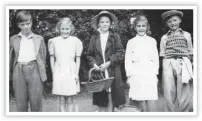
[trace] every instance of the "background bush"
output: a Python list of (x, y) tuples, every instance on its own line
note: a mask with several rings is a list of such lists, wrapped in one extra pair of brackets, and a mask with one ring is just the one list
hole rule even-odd
[[(97, 15), (101, 10), (89, 10), (85, 9), (79, 10), (53, 10), (55, 9), (47, 10), (43, 10), (37, 9), (35, 10), (29, 10), (32, 14), (34, 19), (33, 22), (33, 32), (43, 36), (46, 44), (47, 45), (48, 40), (56, 36), (55, 30), (55, 26), (59, 19), (63, 17), (69, 17), (72, 19), (76, 29), (74, 36), (76, 36), (82, 41), (84, 48), (81, 58), (80, 81), (86, 81), (88, 78), (88, 72), (89, 68), (87, 64), (88, 62), (85, 56), (90, 38), (94, 31), (91, 27), (90, 23), (93, 16)], [(151, 25), (151, 32), (152, 32), (151, 36), (155, 38), (157, 40), (158, 48), (159, 50), (160, 39), (167, 31), (167, 29), (163, 23), (161, 19), (161, 15), (165, 10), (124, 10), (116, 10), (109, 9), (111, 10), (107, 10), (117, 16), (118, 20), (119, 20), (118, 25), (114, 30), (120, 35), (124, 48), (125, 48), (128, 40), (135, 36), (135, 33), (130, 24), (130, 17), (134, 16), (136, 12), (143, 12), (148, 16), (149, 22)], [(193, 11), (191, 10), (181, 10), (184, 14), (182, 25), (182, 29), (183, 29), (191, 33), (192, 37), (193, 35)], [(21, 10), (10, 10), (9, 13), (9, 32), (10, 36), (19, 33), (19, 29), (17, 27), (15, 23), (15, 13)], [(52, 77), (50, 68), (49, 55), (47, 57), (47, 71), (48, 79), (44, 84), (45, 95), (46, 94), (51, 94), (52, 86)], [(126, 80), (124, 65), (122, 65), (122, 73), (124, 81)], [(10, 96), (13, 96), (12, 81), (10, 81)], [(161, 77), (161, 67), (160, 69), (160, 73), (159, 77)]]

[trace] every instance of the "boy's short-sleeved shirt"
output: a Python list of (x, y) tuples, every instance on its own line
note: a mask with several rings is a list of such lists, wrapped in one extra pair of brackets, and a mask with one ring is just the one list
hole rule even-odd
[(178, 29), (180, 30), (174, 33), (170, 31), (164, 35), (162, 36), (160, 46), (160, 55), (161, 57), (165, 57), (166, 55), (166, 51), (167, 47), (169, 50), (168, 45), (169, 44), (166, 44), (169, 39), (170, 35), (172, 35), (171, 37), (182, 35), (183, 35), (183, 36), (186, 40), (186, 42), (187, 46), (186, 44), (187, 53), (185, 54), (189, 55), (193, 55), (193, 50), (191, 36), (189, 32), (183, 31), (182, 29)]

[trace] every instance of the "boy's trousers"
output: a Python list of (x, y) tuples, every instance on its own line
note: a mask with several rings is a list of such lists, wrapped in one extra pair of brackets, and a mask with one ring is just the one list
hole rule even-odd
[(27, 112), (28, 110), (28, 105), (30, 102), (30, 109), (33, 113), (34, 112), (42, 111), (42, 101), (43, 85), (42, 81), (41, 81), (37, 65), (36, 61), (30, 61), (32, 62), (24, 63), (17, 63), (13, 71), (13, 83), (14, 91), (16, 99), (16, 103), (17, 111), (20, 112)]
[(190, 84), (188, 83), (182, 83), (182, 68), (184, 63), (182, 58), (170, 58), (168, 59), (163, 59), (163, 84), (165, 103), (165, 111), (168, 112), (188, 112), (190, 108), (190, 102), (192, 97), (191, 92)]

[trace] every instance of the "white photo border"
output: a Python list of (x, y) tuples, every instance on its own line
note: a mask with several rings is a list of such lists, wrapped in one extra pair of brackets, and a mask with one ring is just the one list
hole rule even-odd
[[(146, 116), (193, 116), (197, 116), (197, 98), (198, 94), (197, 91), (198, 87), (197, 82), (197, 73), (198, 61), (197, 63), (198, 55), (197, 51), (198, 49), (198, 44), (197, 36), (198, 38), (197, 23), (197, 6), (26, 6), (28, 5), (21, 6), (17, 5), (15, 6), (11, 6), (7, 5), (5, 6), (6, 12), (6, 40), (6, 81), (6, 101), (5, 99), (6, 105), (6, 116)], [(192, 9), (193, 11), (193, 41), (194, 53), (194, 57), (193, 64), (194, 62), (194, 67), (193, 90), (193, 112), (134, 112), (106, 112), (108, 113), (100, 112), (50, 112), (9, 112), (9, 63), (8, 65), (9, 57), (9, 10), (12, 9), (61, 9), (67, 10), (78, 9), (139, 9), (143, 10), (145, 9), (150, 10), (171, 9)]]

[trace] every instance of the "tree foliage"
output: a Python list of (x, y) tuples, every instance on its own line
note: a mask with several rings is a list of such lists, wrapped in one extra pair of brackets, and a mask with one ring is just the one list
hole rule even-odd
[[(87, 49), (90, 38), (94, 31), (92, 27), (91, 26), (91, 19), (101, 11), (101, 10), (86, 9), (78, 10), (80, 9), (70, 10), (64, 10), (52, 9), (47, 10), (41, 9), (43, 10), (37, 9), (35, 10), (31, 9), (33, 10), (28, 10), (32, 13), (33, 17), (33, 32), (38, 34), (44, 37), (45, 42), (47, 45), (48, 40), (56, 36), (55, 27), (57, 22), (63, 17), (70, 17), (72, 20), (76, 30), (74, 34), (74, 36), (76, 36), (82, 41), (84, 48), (81, 59), (80, 80), (81, 81), (86, 81), (88, 78), (88, 73), (89, 67), (87, 63), (86, 54)], [(163, 29), (165, 29), (160, 17), (161, 13), (166, 10), (153, 11), (155, 10), (144, 10), (146, 11), (138, 10), (126, 10), (118, 9), (114, 10), (110, 9), (108, 11), (114, 14), (118, 19), (119, 20), (118, 25), (113, 29), (120, 35), (124, 48), (125, 48), (128, 40), (133, 36), (135, 35), (134, 31), (131, 26), (130, 23), (130, 17), (135, 15), (138, 12), (145, 12), (148, 16), (149, 21), (151, 25), (152, 36), (157, 40), (158, 46), (160, 42), (160, 37), (161, 37), (165, 30)], [(20, 31), (19, 30), (15, 22), (15, 15), (18, 10), (11, 9), (9, 12), (9, 32), (10, 36), (16, 34)], [(47, 70), (48, 80), (45, 84), (45, 91), (49, 93), (51, 92), (52, 84), (52, 76), (50, 68), (49, 58), (49, 54), (47, 57)], [(184, 11), (185, 15), (188, 15), (185, 17), (192, 17), (192, 19), (188, 18), (186, 22), (193, 22), (193, 12), (191, 11)], [(191, 28), (190, 25), (187, 29), (192, 33), (193, 29), (193, 25)], [(125, 73), (123, 68), (123, 76), (125, 80)]]

